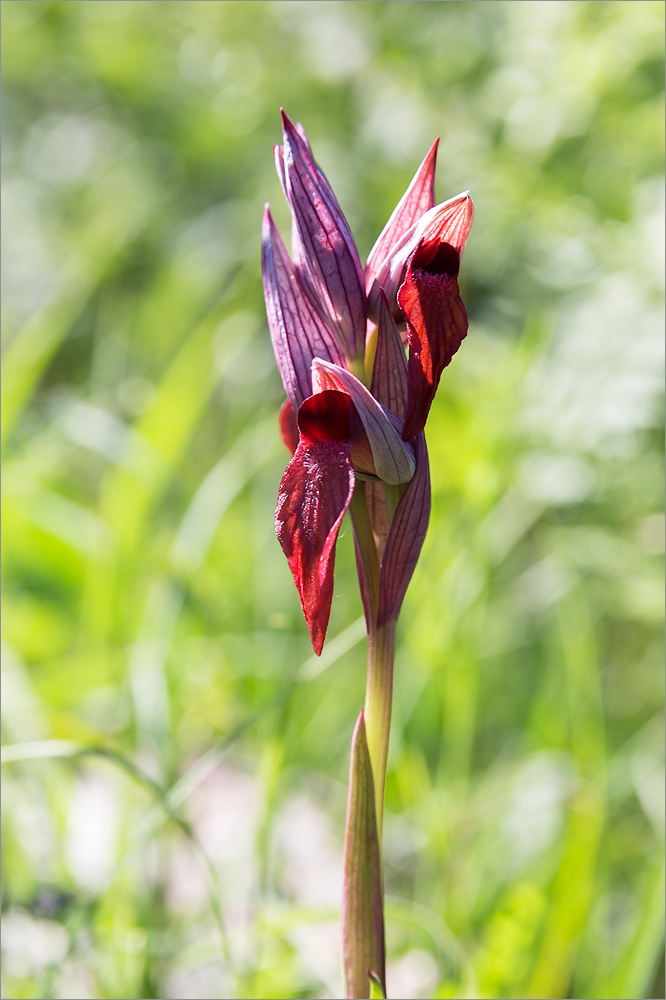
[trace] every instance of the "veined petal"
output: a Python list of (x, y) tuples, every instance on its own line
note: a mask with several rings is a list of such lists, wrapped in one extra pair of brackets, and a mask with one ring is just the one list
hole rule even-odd
[(431, 498), (429, 465), (424, 433), (416, 437), (416, 471), (399, 502), (391, 524), (381, 565), (377, 624), (378, 628), (391, 620), (397, 620), (406, 591), (414, 571), (426, 533), (429, 519)]
[(309, 284), (315, 301), (321, 302), (327, 319), (336, 331), (347, 358), (362, 357), (365, 344), (366, 318), (365, 284), (357, 248), (346, 220), (327, 180), (313, 158), (308, 142), (283, 111), (284, 146), (278, 173), (283, 170), (286, 194), (292, 213), (297, 237), (292, 248), (297, 267)]
[[(284, 160), (284, 147), (276, 144), (273, 149), (276, 169), (285, 198), (289, 200)], [(300, 239), (295, 219), (292, 213), (291, 230), (291, 235), (292, 257), (298, 259), (303, 256), (300, 247)], [(325, 312), (317, 302), (313, 300), (313, 304), (321, 317), (323, 322), (326, 322)], [(304, 280), (300, 275), (298, 279), (304, 281), (303, 287), (310, 295), (310, 285), (306, 276)], [(298, 268), (295, 269), (298, 274)]]
[(384, 289), (388, 302), (392, 306), (404, 276), (409, 258), (420, 247), (433, 244), (447, 243), (454, 248), (461, 258), (473, 220), (474, 206), (468, 192), (463, 193), (432, 208), (402, 236), (390, 250), (383, 262), (378, 265), (374, 281), (368, 289), (368, 311), (371, 318), (376, 319), (379, 311), (379, 298), (380, 288)]
[[(349, 394), (365, 431), (372, 453), (376, 474), (382, 481), (394, 485), (408, 482), (414, 474), (415, 462), (413, 451), (401, 438), (388, 413), (358, 379), (347, 370), (316, 357), (312, 364), (312, 379), (314, 391), (319, 392), (328, 389), (335, 389)], [(400, 421), (394, 417), (395, 423), (400, 427)]]
[(378, 269), (398, 241), (435, 203), (434, 183), (437, 151), (439, 139), (436, 139), (417, 171), (405, 193), (396, 207), (369, 254), (365, 271), (367, 290), (371, 290)]
[[(273, 147), (276, 168), (283, 192), (287, 198), (287, 192), (286, 177), (284, 163), (284, 147), (277, 144)], [(311, 157), (312, 152), (307, 135), (301, 122), (296, 122), (294, 128), (303, 141)]]
[(333, 579), (336, 539), (343, 516), (351, 501), (355, 483), (351, 460), (351, 445), (349, 439), (351, 402), (348, 394), (325, 390), (305, 400), (299, 411), (300, 441), (283, 477), (279, 490), (275, 521), (277, 537), (288, 561), (299, 594), (315, 653), (320, 656), (330, 615), (333, 592)]
[(474, 217), (474, 204), (467, 191), (434, 208), (423, 216), (418, 225), (419, 233), (419, 241), (423, 246), (433, 242), (440, 243), (449, 243), (458, 253), (461, 259)]
[(371, 393), (375, 398), (403, 421), (405, 417), (407, 400), (407, 362), (403, 345), (384, 292), (381, 290), (378, 322), (377, 341), (371, 384)]
[(312, 393), (311, 378), (311, 362), (316, 355), (342, 365), (346, 363), (334, 335), (321, 318), (303, 289), (283, 242), (272, 220), (268, 206), (266, 205), (262, 230), (262, 267), (267, 318), (274, 351), (286, 394), (296, 409)]
[(450, 244), (433, 242), (420, 246), (410, 260), (405, 279), (398, 292), (398, 302), (406, 318), (409, 345), (407, 410), (403, 432), (403, 440), (410, 440), (422, 431), (443, 370), (450, 362), (467, 333), (468, 323), (467, 314), (459, 292), (457, 277), (460, 255)]

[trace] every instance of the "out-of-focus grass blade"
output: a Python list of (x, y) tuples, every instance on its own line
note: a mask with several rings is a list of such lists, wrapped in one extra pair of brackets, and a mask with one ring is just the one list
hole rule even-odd
[(253, 425), (239, 436), (230, 448), (208, 473), (195, 494), (183, 517), (174, 539), (171, 554), (172, 563), (183, 572), (192, 573), (202, 564), (218, 526), (230, 504), (268, 456), (273, 445), (275, 430), (275, 419), (272, 415), (257, 426)]
[[(118, 603), (118, 588), (126, 582), (121, 574), (128, 572), (130, 579), (142, 548), (146, 521), (181, 460), (219, 376), (212, 345), (227, 305), (212, 308), (192, 331), (167, 369), (146, 411), (134, 426), (134, 432), (127, 439), (127, 451), (120, 462), (110, 469), (101, 487), (99, 514), (110, 527), (117, 542), (116, 565), (98, 559), (90, 564), (90, 575), (85, 594), (84, 619), (92, 634), (105, 639), (109, 637)], [(224, 363), (230, 362), (245, 345), (231, 341), (225, 347)], [(147, 464), (142, 457), (147, 449), (155, 459)], [(143, 462), (144, 472), (138, 476), (133, 472)]]
[(26, 495), (3, 496), (3, 520), (6, 527), (13, 518), (23, 520), (49, 535), (62, 541), (74, 551), (85, 556), (103, 556), (110, 548), (112, 540), (106, 524), (87, 508), (50, 490), (43, 490)]
[(101, 505), (105, 517), (117, 532), (122, 549), (131, 551), (140, 539), (142, 527), (154, 501), (162, 489), (170, 472), (177, 466), (217, 378), (211, 345), (218, 321), (217, 315), (210, 314), (190, 335), (167, 370), (148, 409), (135, 426), (138, 438), (152, 447), (161, 460), (153, 466), (151, 478), (138, 480), (121, 466), (114, 467), (103, 487)]
[(3, 360), (0, 444), (4, 446), (34, 389), (56, 351), (69, 332), (74, 322), (97, 287), (102, 283), (123, 249), (136, 234), (141, 224), (141, 217), (125, 212), (119, 212), (115, 203), (97, 210), (87, 228), (77, 237), (71, 237), (72, 252), (49, 299), (27, 322), (20, 332), (12, 339)]
[(662, 865), (653, 875), (642, 914), (632, 941), (609, 987), (599, 994), (605, 996), (638, 998), (656, 994), (649, 993), (658, 963), (663, 954), (665, 911), (664, 899), (665, 881), (665, 868), (662, 860)]
[(528, 998), (560, 998), (568, 995), (568, 989), (581, 934), (588, 918), (594, 890), (594, 879), (599, 843), (603, 827), (604, 810), (600, 799), (592, 792), (583, 791), (575, 799), (571, 807), (567, 836), (558, 873), (552, 892), (552, 903), (541, 948), (527, 994)]
[(29, 760), (63, 757), (71, 757), (80, 753), (82, 749), (81, 745), (74, 741), (53, 739), (54, 740), (41, 740), (15, 744), (8, 744), (3, 746), (0, 751), (0, 763), (5, 764)]
[(597, 861), (605, 816), (605, 750), (603, 732), (603, 713), (594, 630), (584, 589), (578, 583), (557, 604), (557, 632), (553, 643), (556, 656), (563, 665), (566, 676), (569, 726), (571, 749), (579, 768), (580, 785), (573, 798), (569, 812), (568, 827), (558, 872), (552, 890), (552, 902), (540, 951), (537, 958), (527, 997), (556, 998), (567, 995), (579, 943), (594, 897)]

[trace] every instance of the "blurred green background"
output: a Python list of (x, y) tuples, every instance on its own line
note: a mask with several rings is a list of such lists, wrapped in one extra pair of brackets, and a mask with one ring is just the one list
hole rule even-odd
[(2, 6), (4, 587), (3, 997), (336, 997), (342, 994), (339, 930), (342, 835), (351, 731), (364, 695), (364, 637), (349, 527), (338, 545), (335, 601), (324, 657), (314, 660), (289, 571), (273, 533), (274, 503), (287, 456), (276, 429), (282, 393), (265, 322), (259, 264), (259, 221), (267, 199), (286, 237), (288, 216), (272, 165), (281, 105), (303, 122), (365, 256), (435, 135), (441, 135), (437, 190), (440, 201), (469, 187), (477, 208), (461, 276), (470, 334), (444, 378), (427, 427), (433, 479), (433, 519), (399, 626), (395, 707), (387, 786), (386, 866), (390, 997), (663, 998), (663, 142), (663, 2), (3, 2)]

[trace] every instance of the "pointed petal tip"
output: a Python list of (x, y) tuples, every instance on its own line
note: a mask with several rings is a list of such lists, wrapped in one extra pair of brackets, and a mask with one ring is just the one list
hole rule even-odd
[(303, 125), (299, 120), (295, 122), (281, 109), (281, 117), (283, 132), (283, 141), (287, 144), (296, 145), (300, 144), (305, 150), (308, 156), (312, 159), (312, 152), (309, 140)]
[(270, 212), (270, 207), (267, 201), (264, 206), (264, 209), (262, 221), (262, 242), (270, 240), (275, 229), (275, 225)]
[(456, 214), (473, 212), (473, 202), (470, 196), (470, 190), (467, 189), (438, 206), (442, 211), (448, 208), (450, 211), (454, 211)]
[(376, 281), (381, 286), (387, 281), (393, 253), (405, 250), (404, 259), (411, 252), (410, 241), (420, 220), (430, 218), (431, 213), (435, 211), (435, 189), (434, 185), (439, 138), (436, 138), (422, 161), (410, 183), (370, 252), (365, 270), (366, 290), (371, 300), (370, 313), (373, 317), (376, 306), (376, 294), (372, 291)]
[(319, 657), (322, 654), (325, 635), (321, 634), (321, 631), (315, 622), (307, 622), (310, 633), (311, 641), (315, 655)]
[(293, 122), (282, 106), (280, 109), (281, 121), (284, 132), (291, 131), (295, 131), (295, 127)]
[(474, 203), (468, 190), (458, 195), (453, 204), (457, 203), (455, 214), (460, 220), (469, 232), (474, 216)]
[(352, 753), (359, 744), (359, 741), (367, 745), (367, 736), (366, 731), (364, 710), (361, 709), (354, 726), (352, 737)]
[(464, 191), (452, 198), (434, 207), (424, 218), (423, 223), (416, 235), (418, 239), (417, 246), (422, 247), (435, 244), (448, 243), (462, 256), (474, 217), (474, 205), (468, 191)]
[(459, 196), (462, 200), (460, 208), (460, 213), (464, 220), (464, 224), (468, 234), (473, 221), (475, 212), (474, 202), (470, 196), (469, 189)]
[(463, 207), (469, 212), (473, 214), (474, 210), (474, 204), (472, 199), (470, 195), (470, 190), (468, 189), (459, 195), (458, 195), (456, 200), (460, 199), (461, 207)]

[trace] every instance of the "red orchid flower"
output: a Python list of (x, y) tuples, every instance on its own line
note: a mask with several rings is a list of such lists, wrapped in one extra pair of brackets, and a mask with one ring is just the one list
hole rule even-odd
[(462, 255), (473, 219), (474, 207), (468, 191), (440, 205), (432, 206), (406, 228), (402, 228), (409, 219), (409, 206), (419, 208), (431, 198), (436, 143), (427, 155), (409, 188), (370, 253), (366, 270), (369, 313), (375, 316), (381, 289), (397, 306), (405, 321), (409, 347), (408, 410), (405, 421), (404, 436), (407, 441), (423, 430), (443, 370), (450, 362), (467, 333), (467, 313), (460, 297), (457, 279)]
[[(457, 274), (474, 213), (468, 193), (436, 206), (434, 200), (435, 142), (369, 255), (364, 273), (352, 234), (326, 178), (314, 160), (305, 131), (282, 113), (284, 144), (274, 149), (278, 174), (292, 214), (292, 259), (288, 254), (266, 206), (262, 236), (262, 267), (269, 331), (287, 399), (280, 413), (280, 429), (292, 456), (279, 489), (275, 529), (296, 583), (315, 652), (321, 653), (331, 609), (336, 538), (355, 489), (364, 490), (380, 568), (377, 594), (359, 559), (359, 573), (368, 629), (396, 619), (423, 542), (430, 509), (429, 469), (423, 429), (442, 372), (467, 333), (467, 316), (458, 291)], [(362, 379), (373, 354), (369, 389)], [(410, 354), (407, 361), (401, 333), (403, 326)]]

